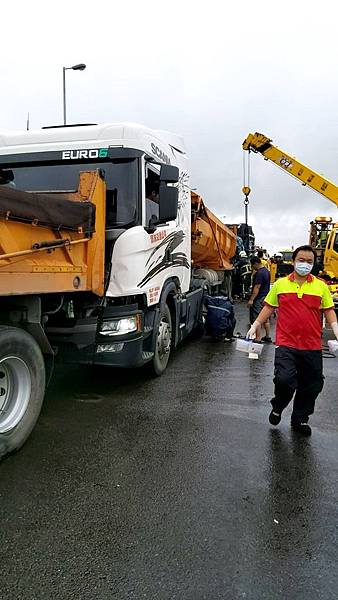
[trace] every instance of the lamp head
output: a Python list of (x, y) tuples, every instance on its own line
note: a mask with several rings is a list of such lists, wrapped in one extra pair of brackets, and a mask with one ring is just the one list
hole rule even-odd
[(78, 70), (83, 71), (86, 67), (87, 66), (83, 63), (79, 63), (81, 64), (77, 64), (71, 67), (72, 70)]

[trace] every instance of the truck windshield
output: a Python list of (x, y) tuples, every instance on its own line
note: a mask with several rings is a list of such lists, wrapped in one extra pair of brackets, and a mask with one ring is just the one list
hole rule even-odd
[(292, 251), (288, 252), (282, 252), (283, 256), (283, 260), (286, 261), (292, 262), (290, 261), (292, 261), (292, 257), (293, 253)]
[(337, 252), (338, 254), (338, 233), (336, 233), (333, 247), (334, 252)]
[(51, 164), (53, 165), (40, 164), (25, 166), (6, 166), (6, 168), (0, 168), (0, 185), (27, 192), (62, 192), (66, 193), (74, 192), (78, 189), (79, 177), (80, 172), (100, 169), (104, 172), (107, 189), (107, 204), (106, 208), (107, 218), (107, 227), (120, 227), (134, 224), (138, 217), (138, 159), (123, 159), (106, 162), (84, 163)]

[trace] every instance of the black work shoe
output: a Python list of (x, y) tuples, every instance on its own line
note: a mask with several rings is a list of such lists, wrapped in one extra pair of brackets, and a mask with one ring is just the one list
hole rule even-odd
[(305, 436), (310, 436), (312, 432), (311, 427), (306, 423), (291, 423), (291, 426), (293, 430)]
[(281, 414), (276, 412), (275, 410), (272, 410), (269, 415), (269, 421), (272, 425), (276, 425), (275, 426), (279, 424), (281, 420)]
[(272, 341), (271, 337), (270, 337), (265, 336), (261, 338), (261, 341), (267, 343), (272, 343)]
[(306, 423), (291, 423), (291, 428), (292, 426), (293, 431), (297, 431), (297, 433), (301, 433), (303, 435), (311, 435), (311, 426)]

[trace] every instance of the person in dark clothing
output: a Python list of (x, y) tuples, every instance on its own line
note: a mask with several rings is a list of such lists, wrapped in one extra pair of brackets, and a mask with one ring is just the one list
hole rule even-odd
[(227, 296), (221, 294), (217, 296), (212, 296), (206, 295), (204, 299), (204, 304), (207, 310), (205, 326), (206, 326), (206, 332), (215, 340), (231, 341), (236, 323), (234, 308), (232, 303)]
[(154, 183), (151, 189), (146, 191), (146, 223), (148, 227), (151, 219), (157, 220), (159, 216), (159, 197), (158, 190), (154, 189)]
[(278, 279), (265, 299), (265, 305), (247, 334), (248, 338), (254, 338), (257, 331), (274, 310), (278, 307), (274, 380), (275, 388), (269, 420), (272, 425), (278, 425), (283, 411), (294, 397), (291, 425), (294, 430), (304, 435), (311, 435), (311, 429), (308, 423), (309, 417), (314, 411), (315, 401), (323, 387), (322, 354), (322, 316), (324, 311), (327, 322), (331, 327), (338, 341), (338, 326), (333, 301), (326, 283), (311, 274), (316, 258), (316, 252), (309, 246), (305, 245), (296, 249), (293, 254), (293, 263), (294, 271), (286, 277)]
[(251, 270), (250, 263), (245, 250), (241, 250), (236, 256), (233, 262), (234, 269), (233, 274), (233, 283), (232, 292), (234, 297), (245, 298), (251, 287)]
[[(250, 310), (250, 322), (251, 326), (255, 322), (263, 307), (264, 300), (270, 290), (270, 274), (267, 268), (262, 263), (259, 257), (255, 256), (250, 260), (253, 273), (252, 288), (251, 296), (247, 304)], [(257, 341), (263, 341), (268, 343), (272, 342), (270, 335), (270, 324), (268, 319), (263, 325), (265, 332), (265, 336), (261, 338), (261, 329), (258, 330), (256, 336)]]

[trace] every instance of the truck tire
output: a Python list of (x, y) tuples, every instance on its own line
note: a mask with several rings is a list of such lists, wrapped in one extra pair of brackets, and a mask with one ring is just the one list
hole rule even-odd
[(172, 333), (172, 323), (171, 314), (168, 306), (165, 302), (160, 308), (160, 313), (155, 337), (154, 354), (151, 364), (151, 369), (154, 375), (159, 376), (165, 371), (169, 360), (171, 351), (173, 334)]
[(45, 368), (43, 356), (37, 343), (31, 335), (22, 329), (6, 326), (0, 326), (0, 459), (17, 450), (23, 445), (29, 436), (39, 416), (45, 392)]

